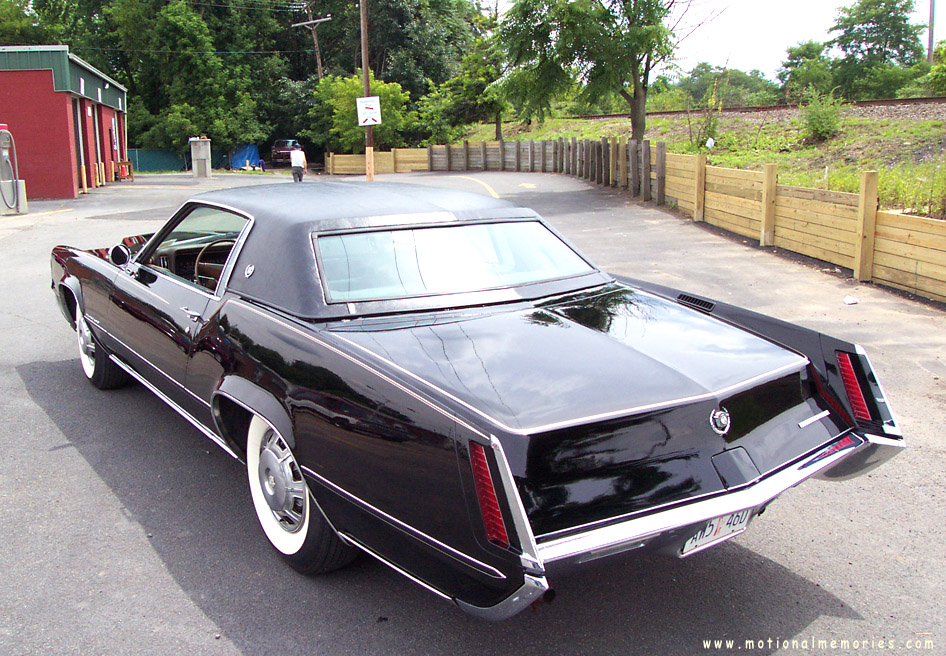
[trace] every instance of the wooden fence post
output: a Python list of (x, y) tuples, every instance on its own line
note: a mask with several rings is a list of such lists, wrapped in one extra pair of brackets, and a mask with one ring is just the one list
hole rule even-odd
[(461, 170), (468, 171), (470, 168), (469, 145), (469, 140), (463, 140), (463, 169)]
[(639, 196), (641, 192), (640, 177), (640, 150), (638, 140), (629, 140), (628, 155), (630, 170), (630, 187), (633, 196)]
[(487, 147), (485, 141), (480, 141), (480, 150), (481, 158), (482, 170), (486, 171), (488, 167), (487, 166)]
[(434, 171), (433, 156), (433, 145), (428, 143), (427, 150), (427, 159), (428, 171)]
[(398, 148), (391, 148), (392, 158), (392, 169), (393, 169), (392, 173), (398, 173), (397, 164), (397, 154)]
[(649, 201), (652, 197), (652, 192), (650, 176), (651, 170), (651, 145), (649, 140), (644, 140), (642, 144), (641, 169), (641, 182), (642, 196), (644, 201)]
[(615, 137), (610, 140), (610, 159), (609, 157), (610, 167), (609, 176), (611, 186), (617, 186), (619, 177), (619, 139)]
[(619, 143), (618, 151), (619, 173), (618, 185), (622, 188), (628, 188), (628, 162), (627, 155), (628, 151), (627, 146), (627, 137), (621, 137)]
[(658, 205), (665, 205), (666, 174), (666, 146), (665, 142), (658, 142), (656, 156), (656, 201)]
[(611, 152), (610, 139), (606, 137), (601, 139), (602, 157), (602, 168), (601, 175), (599, 178), (600, 183), (605, 186), (610, 186), (611, 182)]
[(535, 140), (529, 140), (529, 161), (528, 172), (535, 172)]
[(540, 168), (541, 172), (547, 172), (547, 150), (548, 142), (549, 141), (545, 140), (540, 141), (541, 147), (541, 155)]
[(520, 173), (521, 169), (521, 143), (523, 142), (516, 140), (515, 159), (515, 171)]
[(506, 142), (500, 139), (499, 144), (499, 171), (505, 171), (506, 151)]
[(872, 271), (878, 198), (879, 176), (877, 171), (868, 171), (861, 174), (856, 238), (854, 258), (854, 278), (859, 281), (870, 281), (872, 277)]
[(696, 159), (694, 209), (694, 221), (701, 222), (705, 220), (704, 211), (705, 213), (705, 186), (707, 158), (705, 154), (697, 154)]
[(571, 155), (572, 159), (571, 168), (571, 174), (576, 176), (577, 172), (577, 159), (578, 155), (577, 148), (577, 137), (573, 137), (571, 141)]
[(774, 246), (775, 217), (777, 186), (777, 164), (767, 162), (764, 166), (764, 174), (762, 194), (760, 246)]

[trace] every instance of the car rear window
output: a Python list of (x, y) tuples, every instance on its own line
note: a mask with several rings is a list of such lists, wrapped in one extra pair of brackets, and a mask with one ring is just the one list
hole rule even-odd
[(596, 270), (544, 225), (536, 221), (517, 221), (356, 232), (316, 236), (316, 243), (326, 296), (330, 302), (359, 302), (489, 290), (560, 279), (591, 273)]

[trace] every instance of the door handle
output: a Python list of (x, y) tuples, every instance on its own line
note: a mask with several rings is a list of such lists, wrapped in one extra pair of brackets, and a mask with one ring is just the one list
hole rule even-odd
[(191, 310), (186, 307), (181, 307), (181, 309), (188, 317), (191, 321), (196, 322), (200, 321), (201, 317), (201, 313)]

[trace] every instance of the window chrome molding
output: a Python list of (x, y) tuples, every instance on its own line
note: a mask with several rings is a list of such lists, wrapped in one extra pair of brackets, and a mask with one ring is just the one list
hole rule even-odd
[(310, 468), (302, 466), (305, 473), (318, 480), (334, 492), (365, 510), (438, 551), (467, 566), (477, 570), (492, 578), (502, 580), (508, 578), (497, 569), (473, 557), (446, 544), (389, 514), (332, 482)]
[(235, 458), (239, 459), (237, 455), (223, 439), (217, 435), (166, 395), (160, 390), (148, 381), (131, 367), (115, 356), (111, 354), (109, 356), (111, 360), (128, 374), (152, 392), (180, 415), (214, 442), (230, 455)]
[[(141, 260), (144, 253), (148, 253), (150, 249), (155, 248), (166, 235), (163, 230), (156, 232), (148, 241), (122, 269), (128, 271), (132, 270), (132, 265), (144, 268), (154, 274), (192, 291), (196, 291), (211, 300), (220, 301), (225, 293), (233, 270), (251, 229), (255, 222), (254, 215), (226, 204), (206, 200), (195, 201), (189, 200), (182, 204), (171, 216), (174, 218), (190, 205), (195, 209), (201, 207), (208, 207), (223, 210), (246, 219), (246, 223), (241, 230), (232, 248), (227, 261), (222, 271), (216, 287), (212, 292), (196, 284), (189, 283), (175, 276), (164, 273), (149, 266)], [(170, 225), (170, 219), (165, 225)], [(181, 221), (175, 221), (175, 226)]]

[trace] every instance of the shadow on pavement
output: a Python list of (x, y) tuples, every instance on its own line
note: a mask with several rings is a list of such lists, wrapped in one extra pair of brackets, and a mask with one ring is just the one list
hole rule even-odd
[[(143, 387), (135, 385), (111, 392), (97, 391), (84, 381), (77, 361), (33, 362), (16, 368), (28, 392), (122, 504), (131, 519), (154, 537), (149, 543), (180, 587), (229, 640), (246, 654), (331, 653), (480, 653), (659, 654), (726, 653), (703, 648), (703, 639), (755, 639), (803, 637), (806, 628), (821, 615), (860, 620), (844, 602), (778, 564), (731, 541), (685, 561), (624, 556), (579, 576), (551, 581), (558, 594), (555, 602), (495, 625), (469, 617), (367, 556), (331, 575), (306, 579), (285, 566), (266, 542), (252, 512), (243, 466), (229, 457)], [(771, 654), (775, 648), (752, 650), (761, 654)], [(90, 559), (108, 557), (99, 553), (88, 553)]]

